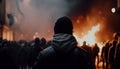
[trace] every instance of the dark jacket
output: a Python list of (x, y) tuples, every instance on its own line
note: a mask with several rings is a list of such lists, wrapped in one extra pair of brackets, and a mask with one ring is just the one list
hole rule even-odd
[(116, 48), (115, 55), (114, 54), (115, 58), (114, 57), (115, 60), (115, 66), (116, 68), (114, 69), (120, 69), (120, 44), (119, 42)]
[(71, 35), (65, 34), (55, 34), (50, 47), (47, 48), (40, 52), (38, 57), (37, 58), (39, 62), (36, 62), (35, 67), (34, 69), (69, 69), (67, 68), (74, 69), (90, 69), (90, 62), (88, 58), (88, 53), (84, 50), (82, 48), (78, 48), (77, 45), (76, 39)]

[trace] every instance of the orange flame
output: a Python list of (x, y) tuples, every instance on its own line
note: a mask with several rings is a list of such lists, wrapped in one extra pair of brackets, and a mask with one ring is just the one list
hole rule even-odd
[(77, 34), (74, 33), (74, 35), (77, 40), (79, 45), (81, 46), (83, 42), (84, 41), (85, 41), (90, 45), (92, 45), (96, 43), (96, 38), (95, 33), (99, 31), (100, 29), (100, 25), (99, 24), (97, 25), (92, 27), (92, 28), (89, 32), (88, 30), (88, 34), (87, 34), (81, 38), (78, 37)]

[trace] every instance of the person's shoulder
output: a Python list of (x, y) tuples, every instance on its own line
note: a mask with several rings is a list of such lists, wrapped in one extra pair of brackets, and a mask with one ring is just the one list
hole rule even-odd
[(50, 46), (46, 48), (41, 51), (40, 54), (45, 55), (50, 55), (55, 53), (55, 51), (53, 47), (51, 46)]
[(73, 51), (73, 52), (78, 54), (81, 55), (79, 54), (84, 55), (88, 55), (88, 52), (84, 49), (80, 47), (75, 47)]

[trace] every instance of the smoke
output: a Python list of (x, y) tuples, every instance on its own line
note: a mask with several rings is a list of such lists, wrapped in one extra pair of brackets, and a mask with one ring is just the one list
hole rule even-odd
[[(90, 29), (94, 26), (98, 24), (100, 24), (100, 31), (96, 33), (96, 34), (98, 41), (103, 41), (108, 39), (112, 39), (112, 34), (115, 32), (119, 32), (120, 30), (119, 28), (120, 16), (115, 14), (111, 13), (111, 8), (114, 7), (113, 2), (112, 0), (103, 0), (105, 1), (99, 0), (12, 0), (12, 2), (14, 10), (15, 17), (17, 18), (17, 22), (18, 23), (14, 24), (13, 29), (18, 33), (16, 33), (16, 37), (20, 36), (19, 39), (22, 38), (26, 38), (24, 39), (31, 38), (32, 38), (35, 33), (39, 33), (37, 34), (41, 37), (44, 37), (48, 39), (52, 39), (51, 38), (53, 34), (54, 22), (55, 24), (56, 19), (62, 16), (69, 15), (71, 18), (74, 24), (74, 32), (77, 32), (82, 38), (82, 33), (85, 33), (85, 35), (88, 31)], [(15, 1), (17, 1), (18, 4), (17, 5)], [(25, 16), (22, 16), (23, 15)], [(102, 37), (104, 38), (101, 38)]]
[[(23, 0), (21, 1), (19, 0), (19, 1), (17, 0), (17, 2), (13, 2), (18, 4), (13, 4), (18, 6), (14, 8), (16, 12), (15, 12), (17, 19), (17, 24), (14, 25), (13, 28), (15, 30), (17, 38), (19, 37), (17, 36), (21, 36), (21, 38), (23, 38), (28, 39), (28, 38), (32, 39), (33, 35), (37, 32), (40, 38), (41, 37), (45, 37), (49, 39), (50, 36), (51, 38), (53, 34), (53, 30), (54, 24), (57, 18), (59, 18), (59, 17), (67, 15), (67, 14), (69, 10), (68, 4), (67, 1), (63, 0)], [(24, 13), (24, 16), (21, 16), (21, 14), (23, 15)], [(15, 9), (16, 8), (18, 9)]]
[(16, 7), (19, 13), (23, 16), (24, 16), (24, 15), (19, 6), (19, 4), (20, 0), (18, 1), (19, 0), (14, 1), (16, 2)]
[(100, 31), (96, 33), (97, 42), (98, 40), (99, 42), (113, 39), (112, 36), (114, 32), (119, 32), (120, 30), (120, 24), (119, 26), (120, 18), (119, 20), (120, 16), (119, 14), (114, 14), (111, 12), (111, 8), (115, 7), (115, 5), (116, 3), (111, 0), (110, 1), (108, 0), (103, 1), (101, 0), (90, 0), (89, 5), (84, 4), (83, 6), (85, 6), (83, 7), (87, 9), (84, 9), (84, 11), (81, 9), (80, 8), (75, 11), (73, 11), (77, 13), (75, 14), (72, 12), (70, 12), (74, 14), (71, 14), (72, 19), (73, 19), (75, 29), (75, 33), (76, 31), (78, 35), (79, 33), (80, 38), (81, 37), (85, 36), (81, 34), (85, 33), (86, 34), (89, 30), (90, 29), (94, 26), (98, 24), (100, 24)]

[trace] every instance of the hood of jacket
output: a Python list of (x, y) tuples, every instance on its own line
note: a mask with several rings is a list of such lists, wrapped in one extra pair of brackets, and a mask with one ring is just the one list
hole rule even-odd
[(74, 36), (69, 34), (64, 34), (60, 33), (62, 34), (55, 34), (54, 36), (51, 44), (57, 52), (64, 53), (68, 53), (69, 52), (77, 46), (77, 42)]

